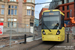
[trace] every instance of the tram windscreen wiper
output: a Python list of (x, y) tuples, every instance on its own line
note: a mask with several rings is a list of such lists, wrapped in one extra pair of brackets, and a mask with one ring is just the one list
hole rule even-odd
[(51, 30), (43, 23), (46, 28), (51, 32)]

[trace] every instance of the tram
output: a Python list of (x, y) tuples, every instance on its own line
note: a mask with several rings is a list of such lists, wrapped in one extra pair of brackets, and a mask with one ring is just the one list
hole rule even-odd
[(64, 15), (60, 10), (56, 9), (52, 10), (47, 10), (42, 13), (42, 26), (41, 31), (42, 37), (42, 41), (56, 41), (61, 42), (65, 40), (65, 33), (64, 20)]

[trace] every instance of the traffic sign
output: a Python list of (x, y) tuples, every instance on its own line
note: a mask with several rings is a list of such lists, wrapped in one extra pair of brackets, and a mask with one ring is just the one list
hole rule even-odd
[(0, 23), (0, 35), (3, 35), (3, 23)]

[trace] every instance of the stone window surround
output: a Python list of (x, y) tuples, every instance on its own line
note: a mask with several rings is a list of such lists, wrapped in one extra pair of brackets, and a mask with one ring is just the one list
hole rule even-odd
[[(35, 6), (30, 6), (28, 5), (30, 7), (31, 7), (32, 10), (36, 9), (33, 7)], [(27, 10), (27, 6), (26, 7)]]
[[(15, 10), (19, 9), (18, 8), (18, 6), (17, 5), (10, 5), (10, 9), (9, 7), (9, 4), (8, 6), (8, 12), (10, 10), (10, 14), (11, 16), (11, 12), (12, 8), (14, 10), (14, 14), (12, 15), (15, 15)], [(14, 6), (15, 7), (14, 8), (11, 7)], [(16, 9), (15, 6), (17, 6), (17, 7)], [(9, 15), (9, 14), (8, 13), (8, 15)], [(16, 15), (17, 15), (17, 14), (16, 13)]]

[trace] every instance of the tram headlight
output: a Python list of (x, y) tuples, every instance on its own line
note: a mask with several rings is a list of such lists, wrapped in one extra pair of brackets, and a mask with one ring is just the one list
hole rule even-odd
[(43, 30), (42, 34), (43, 32), (43, 35), (46, 35), (45, 31)]
[(60, 33), (59, 29), (56, 34), (57, 35), (61, 34)]
[(43, 35), (46, 35), (45, 31), (44, 33), (43, 31)]

